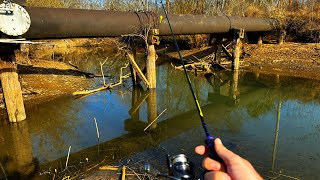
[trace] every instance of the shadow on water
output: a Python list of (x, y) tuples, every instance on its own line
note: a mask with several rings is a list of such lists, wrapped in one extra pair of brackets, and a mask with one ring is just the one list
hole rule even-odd
[[(204, 135), (183, 73), (173, 69), (168, 63), (157, 67), (157, 90), (149, 91), (130, 87), (131, 83), (127, 81), (125, 86), (111, 91), (102, 92), (76, 100), (72, 97), (66, 96), (27, 109), (28, 118), (25, 122), (17, 124), (9, 124), (2, 121), (0, 125), (0, 162), (5, 171), (7, 177), (28, 178), (41, 174), (40, 178), (50, 177), (56, 168), (59, 172), (64, 170), (69, 146), (71, 146), (71, 153), (68, 167), (70, 171), (77, 172), (84, 170), (89, 166), (105, 159), (105, 162), (111, 164), (125, 157), (135, 157), (138, 162), (146, 155), (151, 156), (164, 151), (171, 154), (185, 153), (199, 167), (201, 159), (193, 153), (193, 148), (197, 145), (203, 143)], [(320, 162), (319, 158), (320, 140), (319, 106), (320, 98), (320, 82), (311, 80), (240, 72), (216, 72), (215, 76), (205, 78), (191, 75), (191, 79), (205, 116), (210, 132), (222, 138), (225, 143), (229, 148), (251, 161), (261, 174), (266, 178), (286, 178), (283, 174), (304, 179), (318, 179), (317, 169)], [(102, 62), (107, 57), (100, 54), (96, 56), (91, 55), (89, 62), (92, 69), (99, 70), (98, 61)], [(124, 62), (119, 60), (116, 65), (107, 67), (106, 73), (117, 74), (117, 69)], [(160, 165), (166, 160), (158, 156), (152, 163)], [(166, 109), (165, 113), (155, 122), (152, 121)], [(99, 130), (99, 140), (94, 119), (96, 118)], [(1, 169), (0, 178), (5, 178), (4, 173)], [(152, 123), (146, 132), (143, 130)], [(73, 62), (85, 67), (80, 62)], [(99, 78), (94, 84), (99, 84)], [(147, 153), (152, 149), (152, 155)]]

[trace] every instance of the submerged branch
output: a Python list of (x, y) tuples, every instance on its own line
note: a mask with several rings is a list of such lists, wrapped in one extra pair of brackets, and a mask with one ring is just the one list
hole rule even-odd
[(98, 92), (109, 89), (113, 89), (111, 88), (121, 85), (123, 83), (123, 79), (125, 79), (130, 77), (130, 74), (127, 74), (123, 76), (122, 73), (123, 75), (123, 69), (127, 68), (129, 64), (128, 63), (123, 67), (121, 67), (120, 72), (120, 77), (119, 82), (116, 83), (114, 82), (108, 84), (104, 84), (102, 87), (95, 89), (91, 90), (79, 91), (73, 93), (73, 96), (79, 96), (86, 95)]

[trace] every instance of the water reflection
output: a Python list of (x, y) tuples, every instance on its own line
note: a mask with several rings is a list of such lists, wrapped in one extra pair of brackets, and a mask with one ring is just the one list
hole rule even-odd
[(23, 179), (29, 178), (33, 176), (37, 173), (39, 164), (38, 160), (33, 158), (32, 143), (30, 137), (29, 130), (27, 122), (22, 122), (18, 124), (9, 124), (7, 129), (0, 131), (1, 142), (0, 144), (2, 148), (0, 148), (0, 161), (2, 168), (6, 169), (6, 174), (1, 173), (0, 178), (16, 179), (25, 178)]
[[(131, 88), (131, 81), (127, 82), (123, 87), (106, 92), (102, 92), (76, 100), (69, 96), (62, 97), (43, 104), (27, 108), (28, 120), (21, 124), (15, 125), (0, 123), (0, 150), (1, 164), (5, 167), (7, 174), (19, 174), (38, 170), (37, 166), (46, 167), (53, 166), (52, 162), (59, 161), (64, 163), (69, 146), (72, 146), (71, 158), (70, 162), (87, 158), (91, 160), (107, 156), (118, 158), (153, 147), (164, 144), (172, 151), (179, 153), (187, 153), (192, 156), (194, 146), (203, 142), (203, 134), (193, 100), (183, 73), (173, 69), (168, 63), (157, 67), (157, 90), (144, 91), (138, 88)], [(319, 113), (320, 82), (304, 79), (257, 74), (236, 71), (232, 72), (216, 72), (215, 76), (205, 77), (189, 75), (191, 79), (204, 113), (210, 132), (223, 138), (228, 147), (250, 160), (265, 177), (273, 177), (270, 171), (277, 172), (281, 171), (286, 174), (305, 179), (316, 179), (320, 177), (316, 172), (319, 164), (320, 134)], [(93, 52), (88, 56), (90, 63), (88, 67), (99, 70), (99, 62), (104, 60), (109, 54), (95, 56)], [(110, 63), (106, 73), (117, 74), (117, 68), (123, 64), (123, 60), (114, 64)], [(147, 133), (142, 130), (156, 118), (159, 112), (167, 108), (167, 112), (154, 123)], [(97, 118), (101, 139), (97, 139), (95, 124), (93, 118)], [(100, 84), (98, 78), (94, 84)]]

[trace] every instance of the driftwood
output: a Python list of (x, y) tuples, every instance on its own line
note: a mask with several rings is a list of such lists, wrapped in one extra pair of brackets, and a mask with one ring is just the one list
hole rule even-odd
[[(73, 96), (79, 96), (86, 95), (98, 92), (109, 89), (112, 89), (113, 87), (121, 85), (123, 83), (123, 79), (129, 78), (130, 76), (130, 74), (127, 74), (123, 76), (122, 73), (123, 75), (123, 69), (127, 68), (129, 64), (127, 64), (123, 67), (121, 67), (120, 72), (120, 78), (118, 82), (116, 84), (115, 82), (107, 84), (105, 83), (105, 79), (104, 81), (104, 85), (102, 87), (95, 89), (91, 90), (79, 91), (73, 93)], [(103, 63), (100, 64), (103, 65)]]
[[(208, 63), (204, 62), (193, 62), (195, 63), (186, 64), (185, 66), (187, 71), (192, 71), (206, 73), (204, 74), (212, 73), (211, 66), (212, 68), (212, 65)], [(173, 67), (178, 70), (183, 70), (183, 66), (182, 65), (180, 66), (174, 66), (171, 62), (172, 67)]]

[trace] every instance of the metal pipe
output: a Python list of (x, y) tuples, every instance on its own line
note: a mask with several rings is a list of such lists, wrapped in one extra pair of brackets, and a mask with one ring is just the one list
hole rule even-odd
[(146, 25), (150, 24), (154, 26), (159, 23), (156, 14), (152, 12), (135, 12), (113, 11), (91, 10), (70, 9), (54, 8), (48, 8), (26, 7), (26, 8), (31, 18), (31, 26), (28, 32), (23, 37), (34, 39), (47, 38), (62, 38), (85, 37), (112, 37), (119, 36), (136, 32)]
[[(160, 29), (160, 35), (169, 35), (170, 33), (166, 19), (163, 19), (161, 24), (160, 21), (160, 15), (153, 12), (135, 12), (115, 11), (71, 9), (53, 8), (27, 7), (26, 8), (31, 18), (31, 26), (28, 32), (23, 37), (30, 39), (53, 38), (95, 37), (114, 37), (138, 32), (145, 27), (150, 27), (151, 29), (158, 28)], [(274, 19), (258, 18), (235, 17), (219, 16), (189, 15), (174, 15), (172, 14), (168, 16), (171, 20), (174, 33), (178, 35), (199, 34), (226, 33), (235, 28), (242, 28), (248, 31), (270, 31), (275, 29), (279, 26), (278, 21)]]

